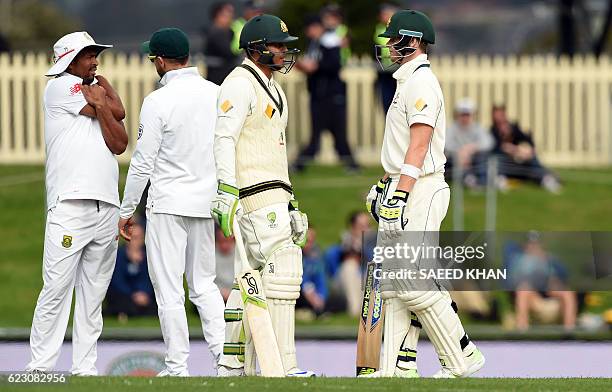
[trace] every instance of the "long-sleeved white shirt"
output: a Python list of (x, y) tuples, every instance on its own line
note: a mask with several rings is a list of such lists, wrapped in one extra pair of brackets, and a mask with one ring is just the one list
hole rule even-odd
[(146, 205), (152, 212), (194, 217), (210, 217), (210, 203), (216, 192), (216, 173), (213, 152), (214, 133), (216, 120), (216, 103), (219, 86), (202, 78), (195, 66), (167, 72), (161, 80), (162, 87), (148, 95), (144, 100), (141, 110), (137, 145), (131, 160), (120, 213), (121, 217), (127, 218), (133, 215), (148, 181), (151, 181)]

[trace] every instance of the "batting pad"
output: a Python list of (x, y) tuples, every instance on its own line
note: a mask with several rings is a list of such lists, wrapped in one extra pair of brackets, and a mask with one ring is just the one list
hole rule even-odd
[(464, 334), (464, 330), (458, 316), (450, 305), (449, 297), (447, 297), (438, 291), (439, 299), (430, 306), (419, 310), (414, 311), (435, 348), (442, 366), (459, 378), (466, 372), (466, 366), (460, 342)]
[[(408, 334), (410, 327), (410, 320), (409, 318), (410, 312), (405, 304), (397, 298), (389, 298), (384, 301), (385, 314), (383, 338), (383, 350), (381, 362), (381, 375), (390, 377), (394, 374), (398, 353), (404, 337)], [(416, 350), (416, 340), (414, 346)]]
[(297, 364), (295, 344), (295, 300), (277, 299), (268, 298), (268, 308), (271, 318), (279, 349), (284, 369), (287, 374), (297, 369)]
[(223, 348), (223, 354), (218, 364), (232, 368), (240, 368), (245, 367), (245, 373), (249, 367), (244, 365), (248, 357), (248, 364), (255, 372), (254, 360), (255, 362), (253, 343), (248, 332), (248, 324), (245, 319), (240, 291), (237, 284), (234, 284), (228, 298), (224, 313), (225, 323), (225, 342)]
[(267, 261), (262, 272), (262, 280), (267, 298), (295, 300), (300, 296), (300, 287), (302, 279), (302, 253), (300, 248), (295, 245), (288, 245), (280, 248), (274, 251)]

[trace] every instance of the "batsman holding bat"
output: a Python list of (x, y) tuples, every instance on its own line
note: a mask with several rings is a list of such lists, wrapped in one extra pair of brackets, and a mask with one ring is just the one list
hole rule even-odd
[[(217, 103), (217, 119), (214, 148), (218, 186), (217, 196), (212, 203), (212, 214), (227, 237), (232, 235), (235, 215), (240, 203), (242, 212), (239, 224), (250, 266), (261, 271), (265, 295), (285, 374), (289, 376), (314, 376), (312, 372), (300, 370), (297, 366), (294, 337), (294, 315), (295, 301), (299, 297), (302, 274), (302, 255), (300, 247), (305, 243), (308, 225), (306, 215), (298, 210), (289, 179), (285, 137), (288, 115), (287, 100), (280, 85), (273, 78), (273, 72), (288, 73), (294, 64), (298, 49), (287, 49), (286, 44), (298, 39), (290, 35), (284, 22), (276, 16), (264, 14), (253, 18), (246, 23), (240, 35), (240, 46), (246, 53), (246, 59), (228, 75), (221, 86)], [(226, 341), (218, 373), (221, 377), (255, 373), (255, 357), (248, 324), (243, 319), (243, 305), (238, 287), (231, 292), (226, 305)]]
[[(381, 181), (371, 189), (367, 199), (368, 209), (380, 225), (379, 242), (398, 239), (402, 232), (437, 232), (447, 212), (451, 192), (444, 178), (445, 111), (443, 95), (439, 83), (430, 66), (427, 54), (427, 46), (435, 43), (435, 32), (430, 19), (423, 13), (412, 10), (401, 10), (391, 17), (384, 32), (378, 36), (390, 39), (387, 44), (377, 46), (377, 57), (382, 65), (383, 53), (399, 66), (392, 76), (397, 80), (396, 93), (387, 114), (386, 119), (381, 161), (386, 173)], [(403, 290), (394, 285), (394, 290), (382, 291), (385, 310), (383, 357), (380, 370), (369, 376), (418, 377), (416, 362), (416, 347), (421, 327), (425, 329), (437, 352), (442, 368), (434, 377), (443, 378), (467, 377), (484, 366), (484, 357), (467, 336), (456, 312), (456, 308), (448, 292), (441, 288), (426, 290)]]

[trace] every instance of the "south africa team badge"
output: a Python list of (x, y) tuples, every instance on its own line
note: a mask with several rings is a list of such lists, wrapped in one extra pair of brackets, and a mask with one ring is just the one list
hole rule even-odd
[(72, 245), (72, 236), (64, 235), (63, 238), (62, 243), (61, 243), (64, 248), (70, 248)]

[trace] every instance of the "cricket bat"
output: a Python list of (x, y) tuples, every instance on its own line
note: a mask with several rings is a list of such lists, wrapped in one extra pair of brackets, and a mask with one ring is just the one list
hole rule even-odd
[(236, 212), (233, 228), (235, 240), (235, 247), (241, 262), (242, 270), (237, 272), (237, 279), (240, 289), (244, 307), (243, 311), (246, 317), (254, 345), (262, 377), (284, 377), (285, 373), (271, 319), (267, 306), (267, 302), (262, 283), (262, 279), (259, 271), (251, 268), (248, 261), (238, 222), (240, 217)]
[(357, 343), (356, 372), (357, 376), (369, 374), (378, 370), (380, 365), (380, 357), (384, 316), (384, 310), (380, 287), (380, 279), (376, 279), (374, 274), (377, 264), (372, 261), (367, 265), (362, 306), (359, 318), (359, 322)]

